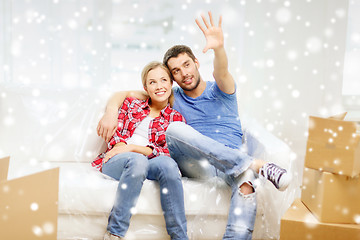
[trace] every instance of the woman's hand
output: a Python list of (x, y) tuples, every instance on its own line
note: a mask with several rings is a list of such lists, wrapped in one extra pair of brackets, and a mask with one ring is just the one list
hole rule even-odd
[(125, 144), (124, 142), (120, 142), (120, 143), (115, 144), (113, 148), (105, 154), (105, 156), (103, 160), (103, 163), (106, 163), (109, 159), (118, 154), (124, 153), (127, 152), (134, 152), (142, 154), (145, 156), (147, 156), (151, 154), (152, 153), (152, 149), (149, 147), (142, 146), (131, 144)]
[(133, 145), (130, 144), (128, 145), (122, 142), (117, 144), (111, 149), (111, 150), (107, 152), (103, 160), (103, 163), (106, 163), (109, 159), (118, 154), (128, 152), (132, 152), (133, 150)]

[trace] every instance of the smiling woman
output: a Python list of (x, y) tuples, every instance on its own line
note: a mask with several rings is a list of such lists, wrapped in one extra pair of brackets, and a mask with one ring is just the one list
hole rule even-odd
[[(185, 121), (181, 114), (170, 108), (169, 99), (172, 92), (172, 83), (169, 70), (160, 62), (151, 62), (144, 67), (142, 74), (142, 83), (150, 99), (142, 100), (134, 98), (126, 98), (119, 110), (118, 121), (116, 131), (108, 143), (108, 149), (94, 160), (92, 164), (104, 174), (113, 178), (119, 182), (115, 203), (109, 217), (107, 231), (103, 240), (110, 240), (123, 239), (128, 230), (131, 218), (145, 179), (158, 181), (163, 193), (160, 197), (168, 234), (173, 238), (188, 240), (184, 204), (184, 200), (181, 178), (177, 164), (170, 156), (165, 139), (165, 131), (171, 122)], [(131, 191), (126, 190), (129, 184)]]

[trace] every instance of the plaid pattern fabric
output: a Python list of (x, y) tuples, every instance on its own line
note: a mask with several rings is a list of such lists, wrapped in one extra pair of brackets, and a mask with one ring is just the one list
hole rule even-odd
[[(114, 145), (120, 142), (126, 142), (133, 134), (136, 128), (144, 118), (150, 114), (150, 108), (148, 100), (145, 101), (134, 98), (126, 98), (119, 110), (118, 125), (116, 132), (108, 143), (107, 150), (103, 153), (99, 154), (97, 158), (92, 162), (92, 166), (100, 170), (101, 170), (103, 158), (104, 158), (106, 153), (112, 149)], [(178, 112), (168, 105), (163, 109), (162, 109), (159, 116), (150, 121), (149, 128), (149, 146), (153, 151), (148, 157), (149, 159), (158, 156), (163, 155), (170, 156), (165, 139), (165, 132), (168, 126), (171, 122), (178, 121), (186, 122), (185, 121), (184, 117)]]

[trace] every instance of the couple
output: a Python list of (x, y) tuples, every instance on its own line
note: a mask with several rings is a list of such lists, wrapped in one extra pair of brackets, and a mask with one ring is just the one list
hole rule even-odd
[[(213, 48), (214, 54), (214, 81), (207, 82), (202, 79), (198, 70), (199, 63), (189, 47), (182, 45), (177, 45), (169, 49), (164, 55), (163, 64), (154, 62), (147, 65), (142, 72), (142, 82), (147, 95), (141, 91), (121, 92), (113, 95), (107, 105), (106, 111), (98, 126), (98, 134), (108, 142), (108, 149), (92, 163), (104, 173), (119, 181), (115, 203), (109, 217), (107, 230), (104, 239), (121, 239), (128, 229), (132, 209), (135, 205), (145, 178), (158, 181), (161, 189), (161, 201), (168, 234), (174, 239), (188, 239), (187, 233), (182, 184), (178, 168), (185, 177), (206, 178), (218, 176), (224, 179), (232, 190), (231, 202), (226, 229), (223, 239), (251, 239), (256, 215), (256, 194), (252, 183), (259, 175), (271, 181), (278, 190), (285, 190), (291, 180), (291, 174), (274, 164), (255, 159), (239, 151), (242, 143), (242, 131), (237, 109), (236, 90), (234, 79), (228, 71), (228, 62), (224, 47), (224, 39), (221, 26), (221, 16), (217, 27), (213, 22), (212, 16), (209, 11), (209, 21), (203, 16), (204, 27), (197, 19), (196, 22), (206, 38), (206, 45), (203, 52)], [(171, 90), (173, 78), (179, 86)], [(169, 105), (172, 95), (174, 96), (173, 109)], [(210, 164), (203, 164), (206, 160)]]

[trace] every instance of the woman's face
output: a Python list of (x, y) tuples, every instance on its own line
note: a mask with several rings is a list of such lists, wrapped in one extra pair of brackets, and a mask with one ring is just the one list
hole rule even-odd
[(161, 103), (168, 102), (168, 100), (171, 94), (172, 84), (170, 78), (170, 77), (166, 71), (160, 67), (156, 67), (148, 72), (146, 79), (146, 85), (145, 90), (149, 95), (153, 103)]

